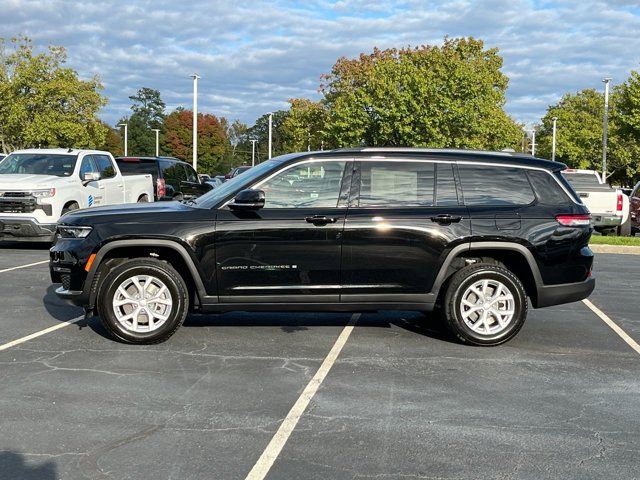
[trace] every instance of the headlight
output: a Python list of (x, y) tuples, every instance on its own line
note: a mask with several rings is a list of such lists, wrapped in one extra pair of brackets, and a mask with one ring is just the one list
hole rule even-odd
[(46, 189), (32, 190), (30, 193), (36, 198), (47, 198), (52, 197), (56, 194), (56, 189), (54, 188), (49, 188), (51, 189)]
[(57, 229), (58, 234), (63, 238), (83, 238), (87, 237), (92, 230), (92, 227), (82, 226), (58, 226)]

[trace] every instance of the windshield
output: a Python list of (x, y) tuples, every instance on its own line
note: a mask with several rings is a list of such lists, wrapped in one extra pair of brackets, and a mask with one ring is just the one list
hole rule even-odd
[(196, 199), (195, 203), (198, 207), (207, 208), (212, 208), (218, 204), (230, 195), (253, 183), (257, 179), (281, 163), (281, 161), (275, 160), (268, 160), (248, 170), (241, 175), (236, 176), (200, 197)]
[(67, 177), (72, 175), (77, 159), (77, 155), (42, 154), (38, 153), (11, 154), (0, 162), (0, 174), (23, 174), (46, 175), (52, 175), (60, 177)]
[(562, 172), (562, 176), (568, 180), (574, 188), (579, 189), (594, 187), (600, 187), (601, 185), (596, 175), (592, 174), (578, 173), (566, 172)]

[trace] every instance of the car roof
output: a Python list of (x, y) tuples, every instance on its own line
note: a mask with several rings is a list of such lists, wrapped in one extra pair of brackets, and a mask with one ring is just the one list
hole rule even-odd
[(188, 163), (184, 161), (174, 157), (169, 157), (161, 156), (157, 157), (147, 156), (118, 156), (114, 158), (117, 160), (131, 161), (148, 160), (154, 161), (163, 160), (184, 163)]
[(27, 149), (17, 150), (11, 153), (28, 154), (41, 154), (66, 155), (93, 154), (107, 154), (108, 152), (104, 151), (85, 149), (61, 148), (37, 149)]
[(422, 158), (458, 160), (467, 162), (492, 163), (506, 165), (541, 168), (553, 171), (565, 170), (566, 165), (562, 163), (539, 158), (526, 154), (511, 152), (457, 149), (410, 148), (406, 147), (401, 148), (391, 147), (361, 147), (359, 148), (346, 148), (331, 150), (295, 153), (280, 156), (273, 159), (283, 162), (296, 159), (309, 158), (316, 158), (326, 156), (364, 157), (377, 158), (402, 157), (418, 157)]

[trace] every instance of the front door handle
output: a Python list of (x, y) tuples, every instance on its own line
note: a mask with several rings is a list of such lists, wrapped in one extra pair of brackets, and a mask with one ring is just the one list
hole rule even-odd
[(452, 223), (457, 223), (461, 221), (462, 220), (462, 216), (456, 215), (445, 214), (441, 214), (436, 216), (431, 217), (431, 221), (442, 225), (449, 225)]
[(320, 226), (325, 225), (331, 223), (335, 223), (337, 222), (337, 218), (330, 217), (318, 215), (313, 215), (315, 216), (305, 217), (306, 222), (311, 223), (317, 226)]

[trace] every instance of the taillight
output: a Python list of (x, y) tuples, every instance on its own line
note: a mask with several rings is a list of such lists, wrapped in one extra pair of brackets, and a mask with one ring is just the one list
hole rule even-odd
[(591, 216), (587, 214), (576, 214), (574, 215), (557, 215), (555, 218), (561, 225), (571, 227), (586, 226), (590, 225)]
[(622, 212), (623, 208), (623, 195), (622, 193), (618, 193), (617, 198), (616, 212)]
[(164, 197), (166, 194), (166, 189), (165, 180), (163, 179), (158, 178), (156, 183), (157, 189), (157, 191), (156, 196), (159, 198)]

